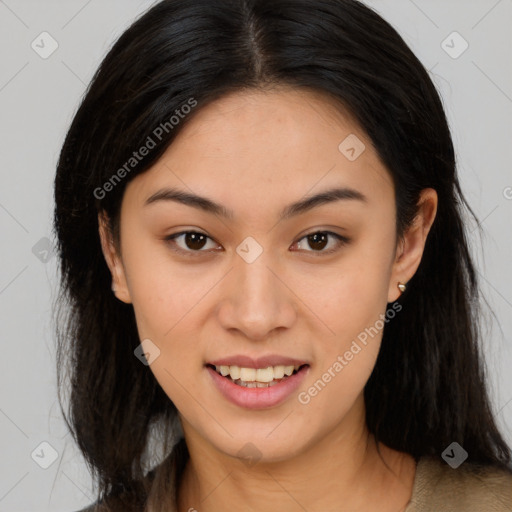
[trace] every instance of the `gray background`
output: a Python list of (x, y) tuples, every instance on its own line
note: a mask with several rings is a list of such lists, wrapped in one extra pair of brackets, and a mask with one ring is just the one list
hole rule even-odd
[[(0, 216), (1, 238), (0, 291), (2, 357), (0, 395), (0, 426), (2, 451), (0, 461), (0, 512), (73, 511), (93, 501), (91, 481), (82, 459), (65, 428), (56, 399), (55, 358), (52, 309), (57, 289), (56, 259), (51, 250), (52, 186), (57, 158), (64, 136), (87, 84), (109, 47), (136, 16), (154, 2), (129, 0), (75, 0), (59, 1), (0, 0), (0, 149)], [(429, 70), (441, 93), (453, 133), (463, 190), (478, 216), (486, 236), (479, 241), (475, 224), (470, 229), (484, 294), (490, 306), (485, 349), (495, 410), (508, 440), (512, 444), (512, 281), (511, 263), (512, 175), (510, 168), (512, 145), (512, 0), (375, 0), (367, 2), (393, 24)], [(30, 46), (33, 41), (42, 46), (40, 34), (46, 30), (58, 44), (57, 50), (45, 60)], [(50, 48), (50, 39), (45, 39), (45, 50)], [(470, 46), (460, 56), (466, 41)], [(451, 34), (456, 30), (463, 39)]]

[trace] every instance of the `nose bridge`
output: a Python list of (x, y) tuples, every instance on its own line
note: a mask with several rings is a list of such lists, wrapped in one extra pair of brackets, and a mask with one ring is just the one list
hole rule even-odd
[(271, 262), (269, 257), (261, 255), (255, 262), (247, 263), (243, 261), (239, 262), (237, 271), (239, 282), (237, 297), (237, 302), (240, 304), (254, 303), (254, 305), (260, 307), (265, 304), (269, 306), (278, 299), (277, 295), (280, 295), (280, 284), (271, 270)]
[(246, 297), (238, 297), (242, 303), (244, 299), (253, 299), (260, 300), (262, 296), (266, 296), (269, 300), (277, 291), (274, 273), (269, 269), (276, 266), (276, 257), (275, 253), (269, 245), (269, 237), (264, 246), (259, 243), (254, 237), (248, 236), (240, 243), (236, 249), (237, 256), (235, 260), (235, 264), (236, 268), (235, 272), (238, 284), (238, 295), (246, 295)]
[(243, 241), (238, 248), (234, 268), (230, 275), (233, 284), (229, 288), (229, 296), (224, 298), (220, 313), (220, 318), (224, 328), (235, 328), (245, 333), (247, 337), (255, 339), (263, 338), (271, 331), (279, 327), (290, 327), (294, 320), (295, 314), (292, 295), (288, 289), (278, 277), (279, 271), (271, 252), (263, 249), (263, 247), (257, 248), (253, 241), (249, 240), (245, 246)]

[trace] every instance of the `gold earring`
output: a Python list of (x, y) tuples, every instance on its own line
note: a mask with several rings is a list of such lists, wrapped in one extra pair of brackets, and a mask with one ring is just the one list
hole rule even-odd
[(397, 285), (398, 289), (403, 293), (406, 289), (406, 285), (400, 282)]

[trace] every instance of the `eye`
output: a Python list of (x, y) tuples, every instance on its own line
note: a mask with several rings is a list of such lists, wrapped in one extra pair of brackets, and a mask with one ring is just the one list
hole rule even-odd
[[(207, 240), (213, 241), (210, 237), (203, 233), (195, 231), (186, 231), (171, 235), (165, 238), (172, 246), (173, 250), (182, 253), (186, 253), (186, 255), (195, 256), (200, 255), (195, 253), (206, 252), (213, 247), (206, 247), (206, 250), (201, 250), (205, 248)], [(214, 246), (214, 248), (219, 246)]]
[[(318, 231), (309, 234), (300, 239), (295, 245), (299, 245), (304, 239), (313, 250), (311, 251), (306, 249), (306, 252), (320, 253), (317, 255), (322, 255), (334, 253), (342, 247), (350, 242), (350, 239), (335, 233), (328, 231)], [(334, 241), (328, 250), (322, 250), (327, 246), (329, 246), (329, 238), (334, 239)]]
[[(165, 240), (172, 245), (172, 249), (182, 254), (189, 256), (199, 256), (201, 252), (209, 252), (209, 250), (218, 248), (210, 237), (201, 232), (195, 231), (184, 231), (167, 236)], [(301, 247), (298, 248), (307, 252), (316, 253), (315, 255), (322, 255), (334, 253), (342, 247), (350, 242), (350, 239), (329, 231), (318, 231), (309, 234), (303, 237), (293, 245), (299, 246), (305, 239), (312, 250), (308, 250)], [(208, 239), (213, 243), (213, 247), (207, 247)], [(328, 250), (324, 250), (329, 244), (330, 241), (334, 241)]]

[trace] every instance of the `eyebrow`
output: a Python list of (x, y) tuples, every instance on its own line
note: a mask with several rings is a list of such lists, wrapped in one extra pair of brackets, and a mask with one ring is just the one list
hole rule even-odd
[[(354, 189), (346, 187), (338, 187), (329, 189), (286, 206), (280, 213), (280, 220), (285, 220), (289, 218), (309, 211), (319, 206), (342, 200), (355, 200), (367, 203), (368, 199), (364, 194)], [(164, 188), (154, 193), (145, 201), (144, 206), (156, 203), (162, 201), (173, 201), (199, 209), (203, 211), (217, 215), (227, 219), (234, 219), (234, 212), (208, 198), (197, 195), (174, 188)]]

